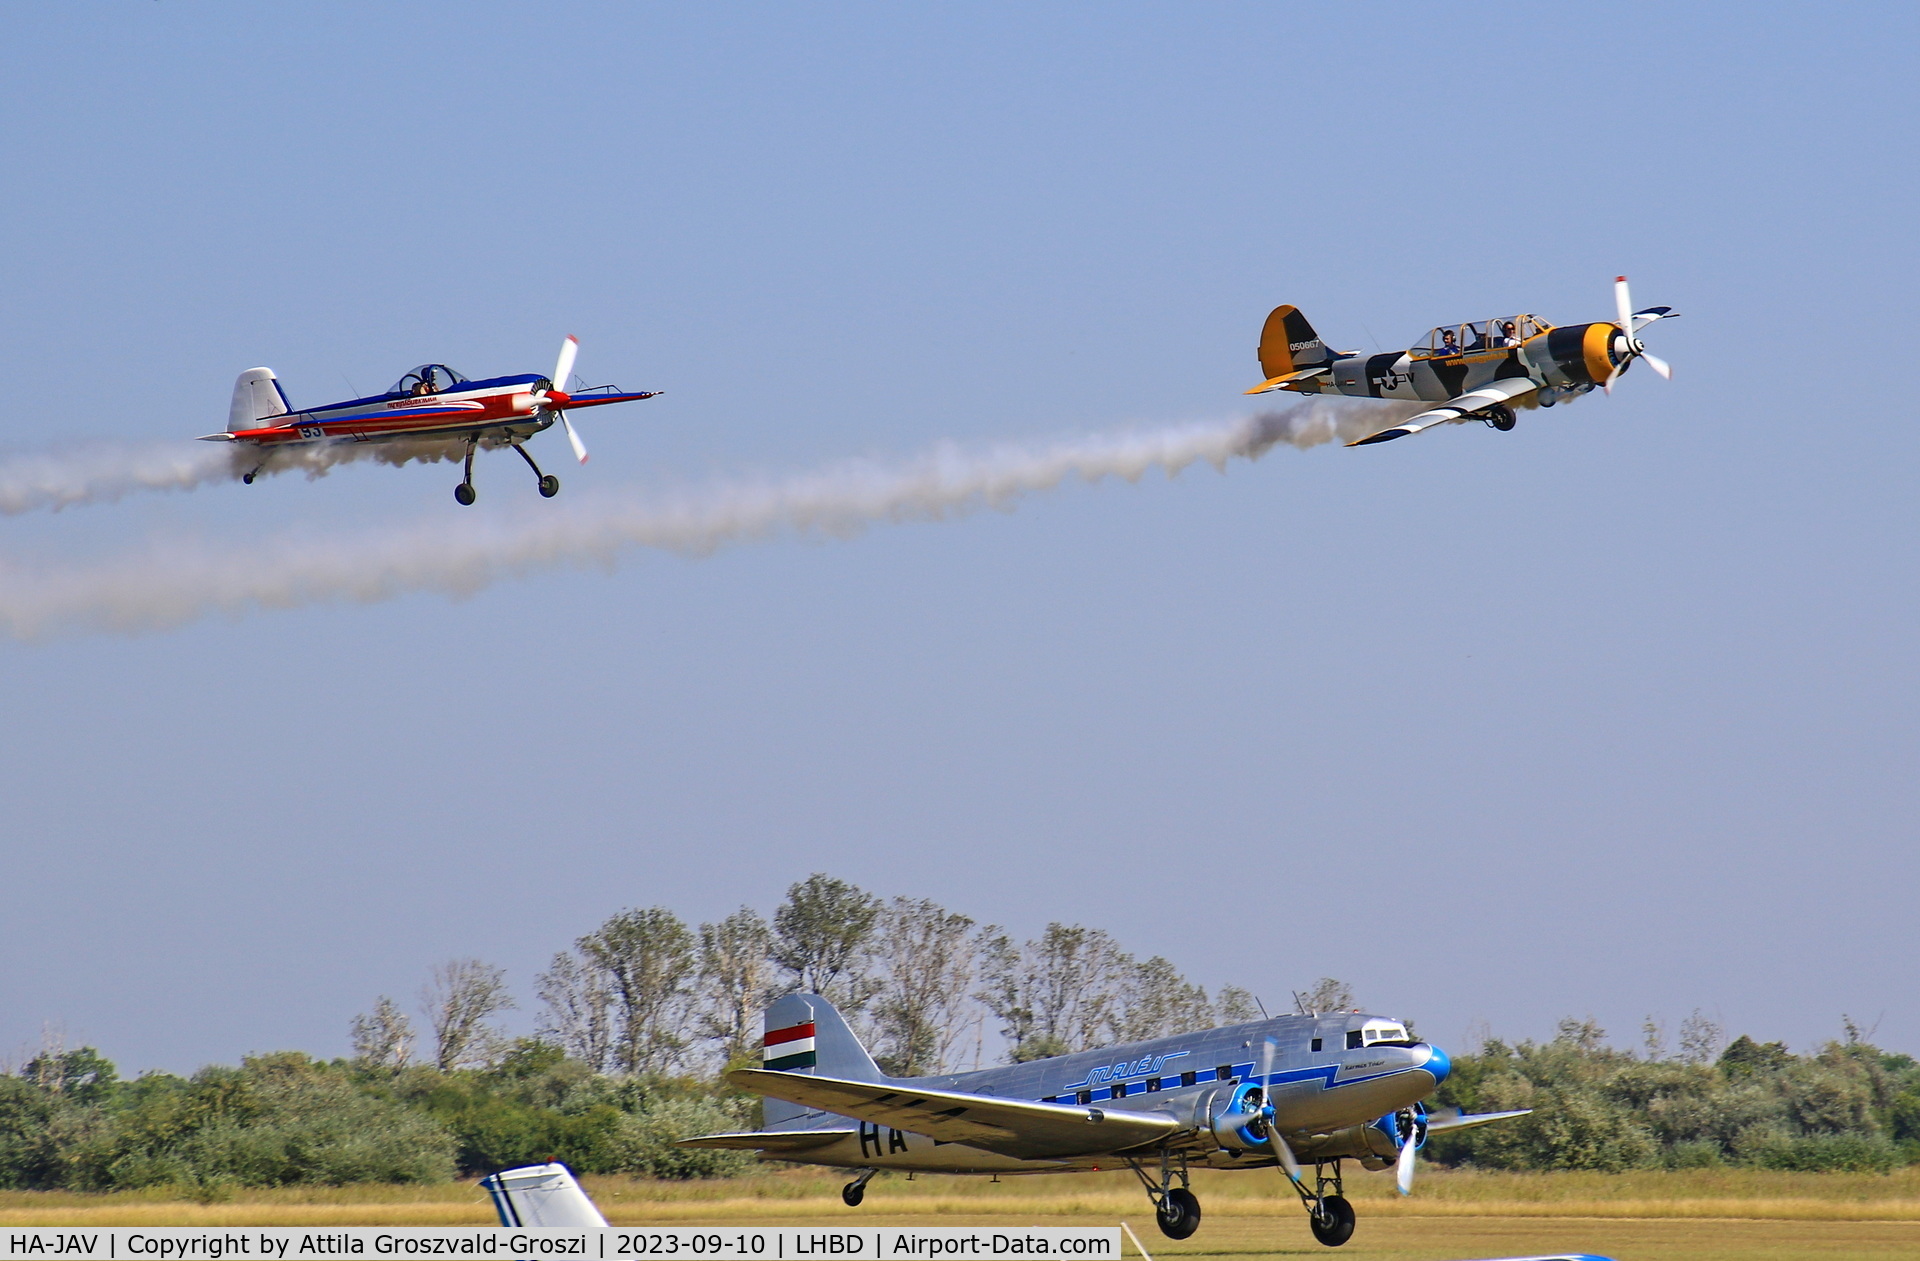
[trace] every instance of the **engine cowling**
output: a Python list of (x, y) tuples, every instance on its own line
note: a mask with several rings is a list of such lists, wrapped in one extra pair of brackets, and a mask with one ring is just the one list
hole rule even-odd
[(1262, 1112), (1265, 1104), (1264, 1092), (1260, 1085), (1248, 1081), (1237, 1086), (1217, 1104), (1210, 1119), (1210, 1127), (1216, 1140), (1224, 1150), (1239, 1152), (1263, 1152), (1271, 1149)]
[(1426, 1133), (1424, 1112), (1391, 1112), (1370, 1122), (1347, 1127), (1296, 1145), (1299, 1157), (1313, 1160), (1358, 1159), (1367, 1170), (1379, 1170), (1395, 1165), (1402, 1145), (1401, 1134), (1410, 1132), (1408, 1139), (1418, 1147), (1424, 1145)]

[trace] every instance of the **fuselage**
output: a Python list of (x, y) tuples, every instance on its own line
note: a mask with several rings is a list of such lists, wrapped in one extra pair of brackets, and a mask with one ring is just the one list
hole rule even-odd
[(1485, 345), (1431, 345), (1400, 352), (1335, 355), (1322, 373), (1278, 387), (1302, 393), (1329, 393), (1385, 399), (1444, 402), (1499, 380), (1523, 377), (1539, 387), (1537, 394), (1518, 399), (1518, 404), (1550, 406), (1586, 393), (1605, 381), (1625, 354), (1625, 337), (1617, 325), (1605, 322), (1546, 328), (1511, 345), (1497, 335), (1484, 338)]
[[(1271, 1163), (1266, 1143), (1222, 1144), (1211, 1127), (1248, 1089), (1258, 1089), (1272, 1039), (1271, 1098), (1279, 1125), (1302, 1160), (1350, 1156), (1377, 1167), (1391, 1160), (1398, 1144), (1378, 1122), (1428, 1095), (1450, 1070), (1444, 1051), (1408, 1037), (1396, 1022), (1357, 1013), (1324, 1016), (1287, 1016), (972, 1072), (899, 1080), (904, 1085), (998, 1097), (1159, 1113), (1176, 1117), (1184, 1129), (1171, 1143), (1191, 1163), (1231, 1169)], [(1060, 1172), (1117, 1167), (1120, 1158), (1108, 1154), (1066, 1159), (1024, 1160), (819, 1111), (800, 1117), (789, 1129), (858, 1129), (850, 1136), (787, 1158), (769, 1151), (769, 1158), (856, 1168), (992, 1173)]]
[(263, 418), (252, 427), (235, 429), (216, 437), (267, 447), (320, 442), (484, 438), (486, 445), (517, 443), (552, 426), (557, 412), (654, 397), (653, 392), (621, 392), (608, 388), (568, 395), (553, 388), (548, 378), (535, 374), (523, 374), (472, 381), (461, 379), (453, 387), (426, 393), (401, 389)]

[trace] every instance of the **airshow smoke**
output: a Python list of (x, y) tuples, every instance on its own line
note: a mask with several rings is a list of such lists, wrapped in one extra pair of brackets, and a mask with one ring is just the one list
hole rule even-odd
[(0, 455), (0, 516), (117, 501), (134, 493), (188, 491), (206, 484), (235, 481), (251, 470), (261, 478), (299, 471), (314, 479), (345, 463), (371, 461), (396, 465), (462, 458), (465, 444), (440, 442), (405, 444), (337, 443), (276, 452), (264, 466), (257, 448), (182, 442), (143, 444), (94, 443), (41, 452)]
[(178, 625), (212, 614), (229, 615), (333, 601), (372, 602), (422, 590), (466, 595), (513, 576), (559, 567), (612, 566), (634, 548), (703, 555), (734, 542), (783, 536), (846, 537), (879, 523), (946, 519), (986, 506), (1003, 508), (1069, 480), (1137, 479), (1158, 468), (1170, 476), (1199, 461), (1223, 470), (1234, 459), (1255, 459), (1279, 443), (1304, 448), (1365, 435), (1407, 414), (1400, 404), (1331, 405), (1314, 399), (1280, 411), (1240, 419), (973, 449), (945, 444), (917, 457), (895, 460), (851, 460), (788, 477), (723, 482), (687, 491), (584, 498), (563, 508), (553, 504), (512, 520), (448, 513), (416, 526), (361, 535), (250, 540), (244, 549), (174, 544), (86, 567), (35, 568), (0, 559), (0, 632), (22, 640), (89, 631), (139, 632)]

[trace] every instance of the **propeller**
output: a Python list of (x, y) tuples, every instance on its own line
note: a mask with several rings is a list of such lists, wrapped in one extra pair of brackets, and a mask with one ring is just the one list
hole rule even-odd
[(1263, 1100), (1260, 1116), (1281, 1170), (1296, 1186), (1301, 1180), (1300, 1166), (1289, 1145), (1281, 1134), (1273, 1101), (1272, 1064), (1276, 1047), (1275, 1039), (1269, 1037), (1264, 1041), (1261, 1079)]
[(1629, 285), (1626, 276), (1617, 276), (1614, 287), (1618, 323), (1626, 345), (1626, 353), (1612, 370), (1603, 384), (1603, 389), (1610, 395), (1615, 381), (1635, 358), (1644, 359), (1652, 370), (1665, 379), (1671, 379), (1672, 371), (1669, 364), (1647, 351), (1643, 343), (1636, 335), (1637, 328), (1673, 314), (1669, 308), (1651, 308), (1644, 312), (1635, 314), (1631, 305)]
[(1401, 1195), (1410, 1195), (1415, 1171), (1415, 1152), (1424, 1140), (1426, 1131), (1426, 1114), (1416, 1105), (1395, 1114), (1400, 1149), (1396, 1164), (1396, 1185)]
[(533, 394), (533, 408), (536, 415), (543, 411), (558, 419), (579, 462), (583, 465), (590, 458), (581, 439), (566, 416), (565, 405), (571, 401), (563, 387), (571, 376), (578, 350), (578, 339), (570, 334), (563, 342), (549, 388)]

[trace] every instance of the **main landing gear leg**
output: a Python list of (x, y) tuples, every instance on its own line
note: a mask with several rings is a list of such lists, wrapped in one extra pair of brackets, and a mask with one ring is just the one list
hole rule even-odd
[[(1189, 1180), (1186, 1158), (1182, 1154), (1177, 1170), (1172, 1166), (1170, 1154), (1162, 1151), (1158, 1179), (1151, 1176), (1137, 1161), (1129, 1159), (1127, 1163), (1141, 1181), (1155, 1209), (1156, 1221), (1163, 1234), (1172, 1239), (1187, 1239), (1198, 1229), (1201, 1218), (1201, 1205), (1189, 1188)], [(1173, 1186), (1176, 1177), (1180, 1185)]]
[(1315, 1192), (1309, 1193), (1301, 1183), (1296, 1187), (1309, 1214), (1310, 1229), (1317, 1240), (1326, 1246), (1337, 1247), (1348, 1241), (1355, 1232), (1356, 1212), (1342, 1193), (1341, 1163), (1335, 1159), (1331, 1176), (1327, 1175), (1325, 1162), (1315, 1162)]
[(857, 1178), (844, 1186), (842, 1192), (843, 1202), (850, 1207), (858, 1207), (862, 1202), (867, 1183), (874, 1177), (878, 1170), (870, 1167), (861, 1173)]
[(513, 448), (536, 474), (540, 494), (544, 497), (551, 498), (557, 494), (561, 485), (557, 476), (544, 474), (521, 444), (515, 443)]
[(457, 502), (464, 506), (472, 505), (477, 497), (472, 481), (472, 469), (477, 440), (470, 440), (465, 458), (463, 481), (455, 488), (454, 495)]
[(1499, 431), (1505, 432), (1513, 430), (1518, 420), (1512, 409), (1503, 404), (1496, 404), (1485, 409), (1481, 414), (1487, 424)]

